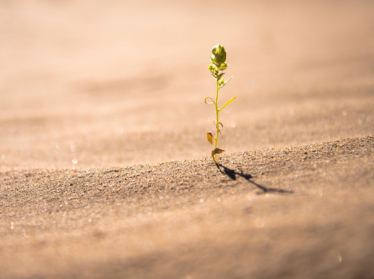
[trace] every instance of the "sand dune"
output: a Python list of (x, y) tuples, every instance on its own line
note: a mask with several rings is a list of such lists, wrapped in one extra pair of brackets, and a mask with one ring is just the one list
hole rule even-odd
[[(0, 1), (0, 219), (0, 278), (354, 278), (374, 278), (373, 201), (374, 69), (374, 1), (233, 1), (229, 3), (218, 1), (143, 1), (131, 2), (111, 0), (106, 2), (78, 1)], [(206, 133), (213, 129), (214, 108), (204, 104), (204, 97), (215, 95), (215, 84), (207, 69), (211, 47), (218, 43), (225, 45), (229, 67), (226, 73), (235, 77), (221, 92), (220, 102), (237, 97), (220, 115), (225, 128), (219, 146), (227, 151), (220, 158), (220, 168), (213, 165)]]
[(106, 169), (72, 170), (37, 170), (0, 173), (0, 182), (2, 186), (1, 255), (0, 265), (3, 278), (43, 277), (52, 278), (189, 278), (271, 278), (284, 276), (288, 278), (350, 278), (354, 277), (369, 278), (374, 275), (373, 260), (373, 166), (374, 137), (370, 136), (289, 148), (261, 150), (221, 156), (220, 172), (210, 159), (178, 161), (158, 164)]

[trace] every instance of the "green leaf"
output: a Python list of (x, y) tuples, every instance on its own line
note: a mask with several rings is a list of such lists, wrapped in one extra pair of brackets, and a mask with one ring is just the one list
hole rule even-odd
[(220, 73), (217, 75), (217, 79), (220, 80), (225, 73)]
[(216, 61), (216, 60), (213, 54), (210, 58), (211, 62), (218, 67), (221, 65)]
[(228, 105), (237, 98), (235, 97), (233, 97), (233, 98), (226, 102), (219, 110), (220, 111)]
[(220, 70), (223, 71), (223, 70), (227, 69), (228, 65), (226, 63), (222, 63), (220, 66)]

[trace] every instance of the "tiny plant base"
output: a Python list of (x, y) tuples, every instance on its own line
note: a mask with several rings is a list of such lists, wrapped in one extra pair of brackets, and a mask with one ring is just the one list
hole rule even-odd
[(220, 154), (225, 152), (226, 151), (218, 148), (215, 148), (211, 153), (215, 164), (217, 164), (217, 161), (215, 156), (217, 155), (215, 154)]
[(216, 115), (215, 127), (216, 129), (216, 133), (215, 137), (210, 130), (207, 134), (207, 138), (210, 144), (214, 146), (214, 150), (211, 152), (213, 159), (214, 163), (217, 164), (217, 154), (222, 154), (220, 153), (226, 152), (218, 147), (218, 139), (222, 129), (223, 129), (223, 124), (219, 120), (219, 112), (223, 110), (227, 106), (236, 99), (236, 96), (227, 101), (222, 107), (218, 109), (218, 103), (219, 91), (230, 81), (232, 77), (231, 77), (225, 81), (223, 77), (224, 73), (228, 66), (225, 62), (226, 62), (226, 51), (223, 45), (218, 44), (212, 48), (212, 54), (210, 58), (211, 62), (212, 63), (207, 66), (216, 82), (216, 88), (217, 88), (215, 101), (212, 97), (205, 97), (205, 103), (211, 105), (212, 103), (215, 107)]

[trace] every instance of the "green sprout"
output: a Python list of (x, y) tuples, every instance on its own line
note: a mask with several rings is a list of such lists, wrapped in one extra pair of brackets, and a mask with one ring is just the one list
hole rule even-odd
[(208, 131), (207, 136), (209, 143), (213, 145), (214, 140), (214, 149), (211, 153), (215, 164), (217, 164), (217, 154), (221, 154), (225, 151), (219, 148), (218, 147), (218, 138), (220, 133), (223, 128), (223, 124), (219, 120), (219, 112), (223, 110), (229, 104), (236, 99), (236, 96), (227, 101), (222, 107), (218, 109), (218, 104), (219, 90), (225, 86), (229, 81), (232, 77), (225, 81), (225, 79), (221, 77), (226, 73), (222, 72), (227, 69), (228, 65), (225, 63), (226, 59), (226, 51), (223, 45), (218, 44), (212, 48), (212, 54), (210, 58), (211, 62), (208, 67), (214, 79), (216, 79), (216, 85), (217, 89), (215, 102), (212, 98), (208, 97), (205, 98), (205, 104), (214, 104), (216, 112), (216, 120), (214, 123), (216, 130), (216, 136), (213, 136), (212, 132)]

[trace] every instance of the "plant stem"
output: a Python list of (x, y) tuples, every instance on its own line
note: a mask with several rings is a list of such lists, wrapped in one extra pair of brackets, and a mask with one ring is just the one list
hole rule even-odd
[[(219, 116), (218, 103), (219, 89), (219, 81), (217, 78), (217, 89), (215, 105), (216, 111), (216, 131), (217, 129), (215, 140), (215, 150), (218, 146), (218, 138), (220, 130), (219, 127)], [(216, 155), (215, 153), (214, 158), (215, 163), (217, 163)]]

